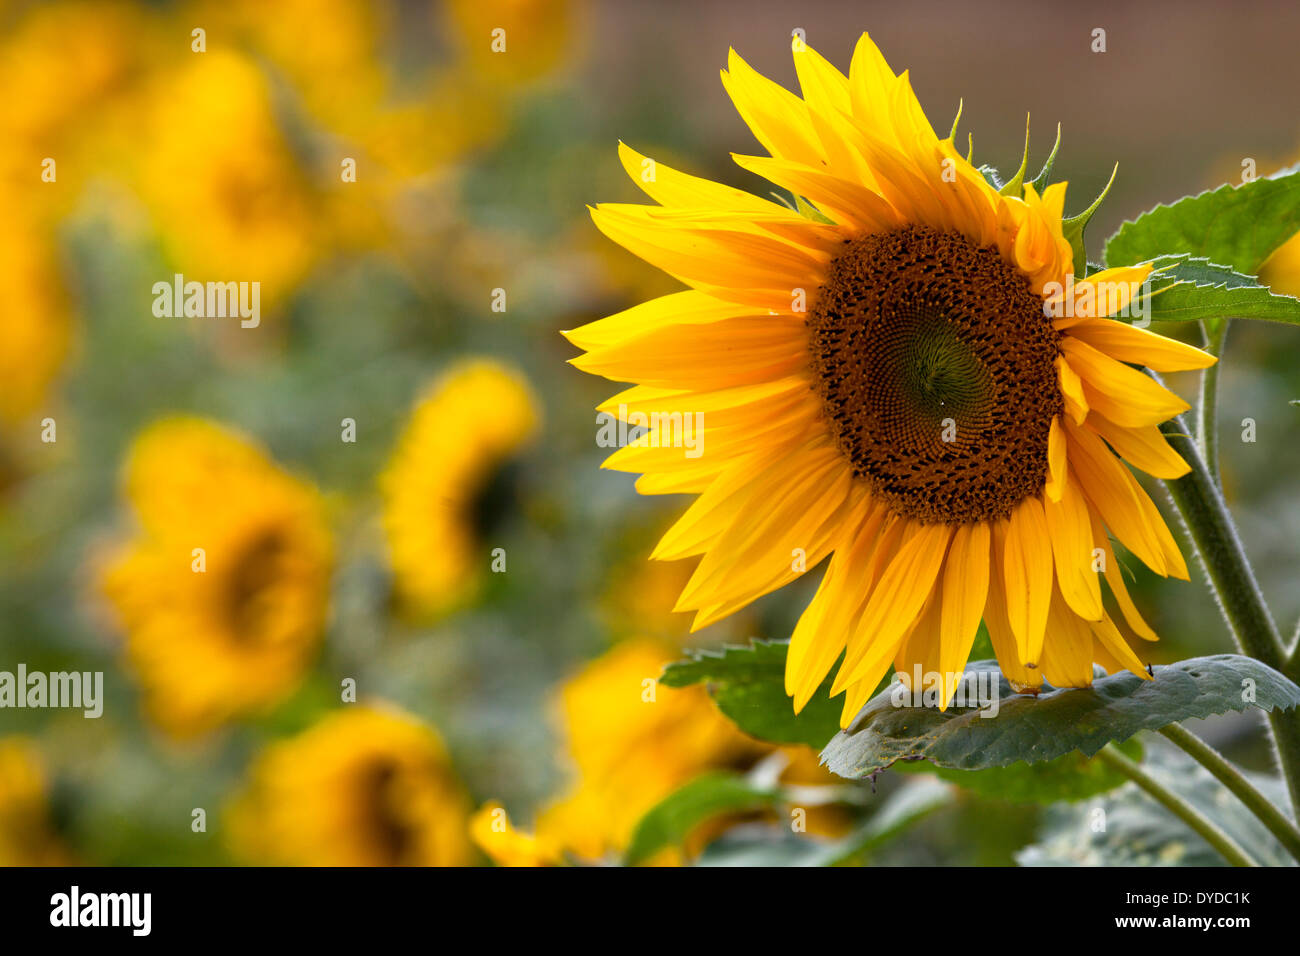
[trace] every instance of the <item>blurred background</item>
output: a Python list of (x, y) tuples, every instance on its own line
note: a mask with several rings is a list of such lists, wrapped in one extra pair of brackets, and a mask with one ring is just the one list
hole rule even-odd
[[(0, 670), (103, 672), (103, 717), (56, 709), (0, 709), (0, 864), (480, 863), (470, 815), (497, 800), (515, 823), (591, 860), (621, 848), (638, 813), (704, 768), (746, 766), (772, 756), (718, 722), (698, 687), (650, 722), (627, 703), (683, 648), (789, 635), (818, 575), (694, 636), (671, 607), (690, 567), (645, 560), (685, 499), (637, 497), (632, 476), (601, 471), (594, 407), (616, 389), (565, 365), (575, 351), (557, 334), (676, 286), (596, 233), (585, 205), (641, 199), (616, 158), (619, 139), (677, 168), (766, 194), (769, 187), (730, 164), (728, 153), (758, 151), (718, 82), (730, 46), (779, 83), (797, 89), (789, 51), (793, 29), (843, 70), (863, 29), (911, 80), (936, 129), (946, 130), (960, 100), (977, 161), (1014, 171), (1030, 114), (1034, 171), (1063, 127), (1056, 174), (1070, 182), (1068, 213), (1086, 207), (1119, 163), (1117, 183), (1089, 230), (1092, 256), (1118, 224), (1152, 205), (1239, 178), (1248, 159), (1262, 175), (1300, 159), (1296, 4), (918, 3), (607, 3), (534, 0), (0, 3), (0, 435)], [(1300, 465), (1300, 337), (1293, 329), (1236, 324), (1229, 335), (1220, 395), (1223, 483), (1282, 629), (1300, 616), (1295, 560), (1300, 511), (1293, 478)], [(1034, 835), (1035, 813), (967, 796), (879, 862), (1004, 863)], [(1164, 640), (1150, 651), (1155, 663), (1231, 649), (1204, 584), (1157, 581), (1135, 564), (1137, 602)], [(260, 283), (260, 321), (156, 315), (153, 285), (185, 280)], [(1200, 728), (1250, 766), (1266, 766), (1252, 719), (1238, 716)], [(784, 773), (818, 778), (811, 751), (782, 754)], [(1197, 380), (1189, 374), (1170, 383), (1191, 399)]]

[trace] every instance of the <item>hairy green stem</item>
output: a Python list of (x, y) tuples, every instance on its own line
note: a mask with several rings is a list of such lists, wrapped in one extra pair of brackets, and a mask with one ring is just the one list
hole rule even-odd
[(1243, 803), (1278, 840), (1293, 857), (1300, 861), (1300, 829), (1291, 821), (1234, 766), (1212, 747), (1176, 722), (1163, 728), (1159, 732), (1203, 766)]
[[(1198, 452), (1197, 445), (1181, 418), (1175, 418), (1166, 425), (1166, 437), (1192, 469), (1182, 478), (1163, 482), (1188, 530), (1238, 649), (1293, 678), (1294, 661), (1288, 661), (1285, 646), (1266, 604), (1220, 490)], [(1288, 786), (1293, 814), (1300, 805), (1300, 710), (1274, 711), (1269, 714), (1279, 762)]]
[(1180, 819), (1199, 835), (1234, 866), (1254, 866), (1258, 865), (1235, 841), (1212, 821), (1181, 797), (1171, 791), (1149, 774), (1138, 764), (1126, 756), (1113, 743), (1107, 745), (1098, 752), (1097, 757), (1117, 771), (1132, 780), (1136, 785)]
[[(1215, 483), (1221, 487), (1219, 472), (1218, 438), (1216, 425), (1218, 382), (1221, 363), (1216, 363), (1202, 372), (1197, 421), (1197, 441), (1202, 459)], [(1216, 327), (1212, 328), (1208, 323), (1202, 322), (1202, 330), (1205, 338), (1204, 349), (1217, 357), (1221, 357), (1228, 328), (1229, 320), (1221, 319)]]
[(1221, 492), (1200, 456), (1196, 445), (1181, 418), (1174, 418), (1165, 426), (1165, 436), (1192, 469), (1186, 476), (1163, 482), (1174, 504), (1182, 516), (1210, 580), (1235, 641), (1243, 651), (1276, 668), (1282, 665), (1283, 646), (1279, 633), (1265, 602)]

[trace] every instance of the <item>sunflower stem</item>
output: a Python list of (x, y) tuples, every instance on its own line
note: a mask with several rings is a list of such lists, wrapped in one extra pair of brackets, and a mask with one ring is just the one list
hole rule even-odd
[(1175, 723), (1160, 729), (1160, 733), (1203, 766), (1243, 803), (1278, 840), (1294, 858), (1300, 861), (1300, 829), (1291, 821), (1234, 766), (1212, 747), (1179, 724)]
[(1189, 826), (1227, 860), (1233, 866), (1247, 867), (1259, 865), (1227, 834), (1216, 824), (1194, 807), (1149, 774), (1138, 764), (1126, 756), (1112, 742), (1098, 752), (1097, 757), (1117, 771), (1127, 777), (1141, 789)]
[(1192, 469), (1186, 476), (1163, 482), (1173, 502), (1184, 521), (1216, 595), (1235, 642), (1242, 651), (1278, 669), (1282, 664), (1283, 645), (1277, 628), (1266, 604), (1222, 495), (1181, 418), (1174, 418), (1168, 424), (1165, 436)]
[[(1262, 594), (1220, 490), (1198, 452), (1197, 446), (1181, 417), (1170, 420), (1166, 437), (1192, 469), (1186, 476), (1163, 482), (1191, 537), (1238, 650), (1294, 678), (1295, 660), (1288, 660), (1288, 653)], [(1300, 709), (1272, 711), (1268, 717), (1279, 763), (1288, 786), (1293, 813), (1300, 807)]]
[[(1217, 399), (1220, 362), (1216, 363), (1202, 372), (1197, 422), (1197, 441), (1202, 459), (1216, 484), (1220, 486), (1217, 426)], [(1222, 356), (1229, 319), (1221, 319), (1217, 326), (1212, 327), (1206, 322), (1201, 323), (1205, 341), (1204, 349), (1218, 358)]]

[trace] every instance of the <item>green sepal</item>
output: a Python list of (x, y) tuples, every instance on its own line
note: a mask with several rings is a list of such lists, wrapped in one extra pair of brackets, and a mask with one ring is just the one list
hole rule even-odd
[(1102, 191), (1090, 206), (1078, 215), (1062, 221), (1063, 236), (1069, 241), (1073, 251), (1073, 266), (1075, 276), (1086, 275), (1088, 266), (1084, 237), (1084, 231), (1089, 222), (1104, 200), (1112, 187), (1118, 170), (1118, 165), (1116, 165), (1108, 182)]

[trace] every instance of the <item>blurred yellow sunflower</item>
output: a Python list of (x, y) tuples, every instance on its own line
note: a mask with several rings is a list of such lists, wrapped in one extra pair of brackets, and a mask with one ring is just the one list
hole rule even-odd
[(575, 16), (576, 0), (447, 0), (442, 10), (466, 61), (476, 73), (487, 79), (505, 84), (518, 84), (528, 82), (576, 59), (574, 47), (580, 42), (575, 26), (579, 18)]
[(484, 852), (503, 865), (536, 865), (537, 861), (559, 862), (562, 851), (584, 860), (597, 860), (625, 849), (641, 816), (662, 799), (705, 769), (745, 765), (769, 750), (745, 735), (719, 713), (703, 687), (668, 689), (656, 684), (664, 665), (681, 656), (671, 643), (645, 639), (624, 641), (588, 665), (560, 688), (558, 700), (566, 751), (577, 777), (572, 791), (538, 815), (535, 837), (518, 834), (495, 803), (482, 809), (475, 821), (474, 836)]
[(10, 427), (43, 410), (50, 386), (62, 366), (71, 338), (71, 321), (58, 267), (58, 251), (51, 231), (38, 227), (35, 213), (20, 193), (22, 186), (10, 189), (0, 182), (0, 200), (6, 212), (8, 227), (0, 233), (0, 342), (0, 419), (0, 426)]
[[(443, 176), (466, 151), (491, 141), (506, 129), (505, 97), (477, 81), (472, 71), (436, 49), (436, 42), (418, 44), (433, 51), (427, 63), (403, 62), (400, 72), (389, 61), (392, 47), (411, 44), (416, 31), (435, 30), (430, 12), (411, 5), (353, 0), (284, 0), (271, 17), (259, 0), (203, 0), (194, 16), (214, 33), (244, 42), (277, 82), (285, 105), (300, 107), (301, 117), (326, 135), (319, 165), (322, 239), (341, 249), (392, 248), (395, 235), (406, 242), (432, 228), (429, 206), (447, 192)], [(344, 180), (343, 158), (356, 163)]]
[[(780, 767), (776, 777), (786, 784), (826, 784), (834, 781), (811, 748), (799, 746), (775, 748), (744, 735), (718, 712), (703, 687), (672, 689), (656, 686), (656, 678), (666, 664), (680, 657), (671, 642), (642, 638), (621, 642), (563, 684), (557, 694), (566, 754), (576, 773), (575, 784), (565, 796), (539, 813), (534, 834), (518, 831), (500, 803), (484, 804), (471, 821), (471, 833), (478, 846), (500, 866), (555, 866), (569, 861), (596, 862), (626, 849), (638, 822), (649, 809), (707, 769), (746, 769), (779, 751)], [(838, 836), (849, 822), (841, 807), (815, 807), (807, 809), (807, 833)], [(693, 835), (688, 848), (700, 846), (732, 821), (723, 818)], [(667, 849), (648, 861), (654, 866), (681, 863), (681, 853)]]
[[(845, 726), (890, 669), (934, 675), (944, 704), (951, 698), (983, 618), (1004, 672), (1017, 688), (1087, 685), (1095, 658), (1114, 660), (1144, 677), (1146, 671), (1105, 608), (1098, 576), (1101, 568), (1125, 619), (1142, 637), (1155, 638), (1129, 602), (1107, 535), (1112, 534), (1159, 575), (1188, 576), (1179, 548), (1153, 503), (1118, 455), (1160, 479), (1180, 476), (1188, 467), (1164, 440), (1157, 425), (1189, 407), (1129, 363), (1161, 371), (1206, 367), (1212, 356), (1110, 317), (1125, 312), (1151, 268), (1127, 266), (1077, 278), (1062, 224), (1065, 183), (1003, 195), (925, 118), (906, 73), (896, 75), (864, 33), (846, 76), (798, 42), (793, 56), (803, 98), (759, 75), (732, 51), (723, 85), (770, 157), (735, 157), (738, 164), (802, 198), (807, 215), (738, 190), (677, 172), (621, 146), (624, 167), (658, 206), (600, 204), (591, 214), (604, 234), (691, 287), (565, 334), (586, 353), (572, 364), (613, 380), (636, 383), (601, 409), (651, 421), (649, 439), (618, 449), (605, 466), (639, 473), (642, 494), (691, 493), (699, 496), (652, 554), (660, 560), (702, 556), (676, 607), (694, 611), (697, 629), (734, 612), (831, 556), (819, 589), (791, 637), (785, 685), (800, 710), (842, 655), (831, 693), (845, 693)], [(672, 430), (693, 413), (702, 416), (702, 455), (686, 455)]]
[(255, 761), (246, 790), (231, 805), (228, 818), (232, 850), (240, 857), (260, 864), (302, 866), (461, 866), (474, 862), (468, 834), (469, 803), (452, 769), (442, 741), (431, 727), (409, 715), (387, 707), (355, 705), (329, 715), (296, 737), (273, 744)]
[(500, 867), (542, 867), (559, 865), (564, 862), (564, 848), (546, 834), (530, 835), (516, 829), (501, 804), (495, 801), (484, 805), (471, 816), (469, 829), (474, 843)]
[(1300, 234), (1297, 234), (1274, 251), (1260, 269), (1260, 280), (1278, 293), (1300, 297)]
[(53, 831), (48, 812), (48, 784), (42, 762), (32, 742), (21, 736), (0, 737), (0, 866), (50, 866), (69, 865), (72, 861)]
[(136, 438), (125, 465), (124, 490), (140, 528), (104, 570), (101, 583), (125, 629), (127, 654), (144, 688), (146, 712), (165, 730), (182, 737), (204, 732), (238, 715), (268, 709), (294, 689), (321, 640), (326, 615), (334, 549), (318, 491), (282, 470), (251, 441), (204, 420), (179, 418), (152, 425)]
[(170, 259), (188, 281), (259, 281), (261, 309), (266, 312), (280, 304), (306, 275), (319, 252), (317, 217), (319, 201), (306, 184), (304, 171), (279, 126), (268, 81), (252, 61), (228, 50), (212, 50), (158, 79), (152, 92), (138, 153), (140, 193), (159, 224)]
[[(161, 53), (155, 42), (160, 34), (137, 3), (111, 2), (71, 2), (24, 5), (0, 39), (0, 86), (11, 93), (4, 112), (0, 112), (0, 134), (6, 147), (0, 155), (0, 177), (39, 194), (44, 204), (63, 212), (73, 204), (89, 169), (103, 169), (100, 137), (120, 116), (120, 110)], [(55, 161), (53, 171), (43, 165), (48, 158)], [(56, 178), (43, 178), (52, 171)]]
[(384, 503), (383, 516), (396, 594), (405, 611), (416, 616), (436, 616), (474, 598), (493, 559), (483, 535), (503, 511), (501, 498), (510, 477), (502, 469), (537, 430), (541, 408), (521, 373), (500, 363), (483, 359), (467, 359), (455, 364), (421, 396), (379, 481)]

